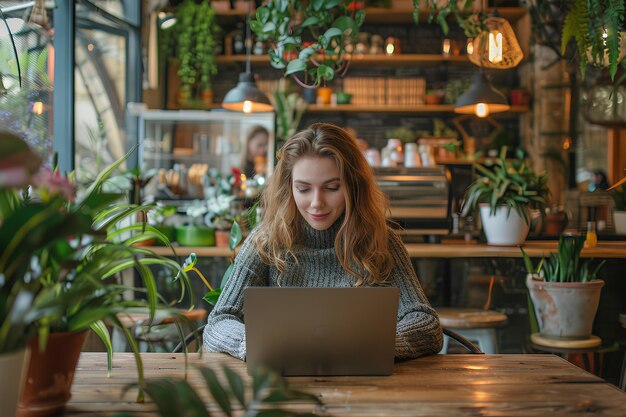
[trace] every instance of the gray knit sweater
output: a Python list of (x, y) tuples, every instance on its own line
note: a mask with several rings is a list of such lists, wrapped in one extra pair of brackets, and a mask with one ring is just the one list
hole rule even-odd
[[(243, 301), (243, 288), (250, 286), (278, 286), (279, 271), (275, 267), (264, 264), (261, 260), (251, 239), (247, 238), (235, 260), (231, 274), (215, 306), (208, 317), (208, 322), (203, 334), (204, 348), (211, 352), (225, 352), (245, 361), (246, 353)], [(389, 284), (400, 288), (400, 295), (397, 324), (395, 353), (397, 358), (406, 359), (436, 353), (442, 348), (442, 332), (436, 311), (430, 306), (421, 288), (401, 239), (390, 233), (390, 249), (395, 264), (390, 277)], [(298, 263), (289, 261), (280, 285), (284, 287), (354, 287), (355, 279), (345, 272), (335, 254), (334, 241), (342, 219), (340, 219), (326, 231), (318, 231), (304, 224), (301, 242), (296, 251)]]

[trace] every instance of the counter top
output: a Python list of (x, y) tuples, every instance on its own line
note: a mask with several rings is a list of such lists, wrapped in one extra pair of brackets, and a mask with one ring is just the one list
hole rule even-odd
[[(411, 258), (453, 258), (522, 257), (521, 251), (515, 246), (494, 246), (472, 242), (456, 241), (449, 240), (438, 244), (409, 243), (404, 244)], [(612, 258), (621, 259), (626, 258), (626, 242), (599, 242), (596, 248), (584, 248), (581, 254), (582, 258)], [(193, 252), (199, 257), (231, 257), (231, 251), (225, 247), (181, 247), (173, 246), (177, 256), (187, 256)], [(547, 257), (552, 252), (556, 252), (558, 241), (527, 241), (523, 246), (525, 251), (532, 257)], [(168, 247), (149, 247), (148, 249), (161, 256), (173, 256), (172, 249)]]

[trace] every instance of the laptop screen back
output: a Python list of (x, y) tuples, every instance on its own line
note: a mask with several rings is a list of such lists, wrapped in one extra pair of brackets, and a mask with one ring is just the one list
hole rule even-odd
[(390, 375), (393, 371), (395, 348), (395, 336), (399, 294), (399, 289), (390, 287), (358, 288), (305, 288), (249, 287), (244, 290), (244, 303), (248, 373), (257, 365), (261, 364), (284, 375)]

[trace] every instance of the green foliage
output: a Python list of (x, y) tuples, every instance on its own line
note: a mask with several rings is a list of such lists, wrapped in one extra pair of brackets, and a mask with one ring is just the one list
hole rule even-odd
[[(133, 336), (120, 322), (117, 315), (129, 308), (141, 308), (152, 317), (161, 302), (150, 266), (157, 265), (174, 272), (181, 270), (177, 263), (133, 245), (149, 239), (156, 239), (169, 243), (166, 237), (153, 227), (135, 223), (138, 212), (149, 210), (149, 206), (141, 206), (120, 202), (124, 195), (104, 191), (104, 183), (135, 149), (103, 171), (78, 199), (73, 198), (74, 185), (55, 170), (41, 169), (33, 176), (40, 162), (18, 137), (7, 134), (1, 136), (0, 168), (22, 170), (21, 183), (6, 183), (6, 172), (0, 172), (5, 181), (0, 181), (0, 298), (0, 352), (19, 349), (37, 332), (43, 345), (49, 332), (78, 331), (90, 328), (102, 339), (108, 351), (109, 367), (111, 366), (111, 341), (103, 321), (108, 320), (123, 329), (136, 356), (140, 382), (143, 378), (141, 360)], [(117, 284), (114, 277), (119, 272), (135, 270), (143, 283), (142, 289)], [(122, 293), (129, 290), (143, 291), (147, 301), (127, 301), (122, 298)], [(181, 298), (187, 293), (194, 299), (187, 275), (183, 273), (178, 281), (181, 287)], [(33, 195), (22, 192), (20, 197), (19, 186), (32, 184)]]
[[(272, 66), (283, 71), (284, 76), (291, 76), (302, 86), (316, 86), (325, 85), (334, 78), (336, 73), (346, 72), (348, 61), (345, 50), (346, 45), (355, 43), (359, 30), (365, 18), (365, 10), (353, 10), (349, 7), (350, 1), (334, 0), (299, 1), (273, 0), (257, 9), (256, 17), (249, 22), (251, 29), (260, 41), (268, 41), (271, 45), (268, 54)], [(314, 42), (303, 42), (308, 38), (312, 38)]]
[(392, 138), (399, 139), (403, 143), (415, 142), (415, 134), (411, 130), (404, 127), (397, 127), (397, 128), (390, 130), (386, 132), (386, 138)]
[[(240, 375), (226, 365), (222, 365), (223, 377), (219, 378), (217, 372), (208, 367), (198, 367), (208, 392), (221, 411), (227, 416), (238, 415), (266, 417), (311, 416), (316, 415), (311, 413), (302, 413), (291, 410), (287, 411), (282, 408), (285, 403), (295, 402), (299, 405), (306, 404), (323, 405), (318, 396), (295, 390), (289, 389), (285, 382), (279, 375), (261, 368), (255, 370), (252, 375), (252, 382), (251, 387), (247, 387)], [(185, 379), (170, 377), (146, 380), (145, 391), (155, 404), (159, 415), (163, 417), (178, 417), (182, 415), (202, 417), (207, 417), (211, 416), (202, 398), (208, 397), (197, 392)], [(131, 413), (118, 413), (117, 417), (135, 416)], [(246, 392), (247, 388), (252, 390), (251, 394)]]
[(514, 209), (529, 225), (530, 221), (526, 207), (538, 209), (543, 213), (549, 193), (546, 174), (537, 175), (532, 171), (518, 152), (518, 158), (510, 161), (505, 160), (507, 148), (502, 147), (499, 158), (494, 161), (488, 160), (483, 164), (474, 164), (477, 174), (477, 178), (466, 191), (463, 206), (463, 213), (476, 209), (480, 203), (488, 203), (491, 209), (491, 215), (495, 214), (496, 208), (500, 206), (508, 206), (509, 210)]
[(285, 141), (296, 132), (302, 117), (307, 108), (307, 104), (298, 93), (289, 91), (284, 79), (280, 79), (279, 86), (272, 94), (274, 108), (276, 112), (276, 136), (278, 140)]
[(181, 91), (189, 98), (199, 98), (202, 91), (212, 90), (212, 77), (217, 74), (217, 67), (215, 55), (216, 40), (218, 29), (215, 12), (208, 0), (204, 0), (199, 3), (193, 0), (185, 0), (174, 9), (177, 22), (172, 28), (161, 30), (160, 40), (165, 43), (169, 42), (169, 48), (161, 48), (161, 50), (177, 58), (179, 63), (178, 75), (181, 80)]
[(593, 260), (581, 262), (580, 257), (580, 252), (584, 246), (585, 240), (585, 236), (561, 236), (559, 240), (557, 253), (551, 253), (550, 258), (541, 260), (537, 267), (534, 267), (532, 261), (523, 249), (520, 247), (528, 274), (542, 276), (545, 282), (587, 282), (595, 280), (600, 269), (606, 261), (601, 262), (591, 270)]

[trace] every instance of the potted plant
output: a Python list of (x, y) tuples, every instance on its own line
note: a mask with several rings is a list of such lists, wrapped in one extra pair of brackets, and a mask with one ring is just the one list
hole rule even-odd
[(626, 181), (622, 180), (613, 186), (609, 188), (609, 190), (614, 201), (613, 215), (614, 217), (615, 230), (616, 234), (622, 235), (626, 235)]
[(186, 210), (188, 220), (186, 225), (176, 226), (176, 241), (182, 246), (215, 246), (215, 228), (205, 225), (205, 216), (208, 211), (206, 203), (200, 200), (195, 200), (189, 204)]
[(221, 194), (216, 197), (212, 197), (207, 200), (207, 204), (208, 214), (207, 219), (210, 226), (215, 228), (215, 236), (216, 246), (221, 247), (227, 247), (229, 241), (230, 231), (235, 220), (235, 215), (232, 214), (231, 204), (235, 197), (234, 195), (227, 195)]
[[(2, 188), (0, 195), (0, 267), (4, 274), (0, 287), (0, 352), (31, 346), (29, 373), (46, 369), (49, 373), (29, 376), (20, 407), (25, 415), (36, 410), (42, 413), (60, 412), (69, 398), (72, 377), (87, 329), (92, 329), (104, 342), (111, 363), (111, 341), (104, 319), (120, 325), (117, 315), (129, 307), (143, 306), (153, 315), (157, 305), (158, 296), (152, 273), (147, 265), (162, 265), (176, 272), (180, 269), (177, 263), (131, 246), (135, 242), (155, 236), (165, 238), (158, 231), (150, 230), (151, 235), (132, 235), (124, 240), (120, 237), (126, 232), (139, 230), (143, 225), (117, 226), (125, 217), (133, 217), (147, 207), (119, 203), (121, 195), (104, 191), (103, 182), (127, 157), (130, 153), (100, 174), (91, 187), (75, 197), (75, 185), (56, 170), (43, 168), (34, 176), (23, 176), (22, 184), (32, 184), (32, 193), (18, 191), (19, 183)], [(121, 293), (132, 288), (109, 281), (117, 273), (135, 268), (145, 285), (147, 301), (123, 301)], [(22, 155), (28, 155), (28, 147), (16, 136), (3, 133), (1, 159), (9, 161), (24, 174), (31, 161), (22, 159)], [(140, 381), (143, 379), (141, 361), (131, 334), (126, 329), (126, 334), (135, 350)], [(189, 288), (186, 275), (179, 281)], [(6, 164), (0, 164), (4, 175), (14, 173), (5, 171)]]
[(549, 258), (541, 260), (538, 266), (534, 267), (528, 255), (521, 249), (528, 274), (526, 282), (533, 305), (536, 318), (541, 336), (550, 338), (581, 339), (588, 339), (591, 334), (593, 322), (599, 303), (601, 289), (604, 285), (604, 281), (597, 279), (597, 273), (603, 265), (604, 261), (592, 268), (592, 261), (581, 262), (580, 253), (584, 245), (585, 236), (560, 236), (557, 253), (552, 253)]
[(524, 242), (530, 227), (530, 209), (537, 209), (543, 212), (549, 192), (547, 185), (547, 177), (546, 173), (539, 175), (535, 174), (522, 159), (523, 155), (518, 151), (518, 158), (510, 161), (506, 160), (507, 147), (503, 147), (498, 158), (494, 161), (489, 159), (483, 164), (473, 164), (477, 174), (476, 179), (467, 190), (465, 194), (462, 211), (465, 215), (479, 207), (482, 222), (488, 244), (497, 245), (517, 245)]
[(291, 92), (285, 80), (281, 79), (276, 90), (274, 90), (271, 97), (274, 108), (276, 112), (276, 137), (278, 141), (285, 141), (296, 132), (301, 119), (307, 108), (307, 104), (303, 98), (296, 92)]
[[(365, 9), (348, 6), (354, 2), (331, 0), (322, 0), (318, 1), (271, 1), (257, 9), (255, 18), (250, 21), (250, 28), (256, 35), (258, 40), (270, 42), (268, 53), (272, 67), (282, 70), (285, 76), (291, 76), (300, 85), (306, 87), (317, 87), (324, 86), (338, 74), (343, 75), (348, 68), (349, 56), (346, 52), (346, 45), (354, 46), (359, 30), (365, 19)], [(313, 39), (313, 42), (303, 41), (306, 37)]]
[(169, 221), (176, 212), (176, 207), (162, 204), (159, 201), (154, 208), (148, 213), (148, 223), (168, 238), (169, 242), (174, 242), (176, 239), (176, 228)]

